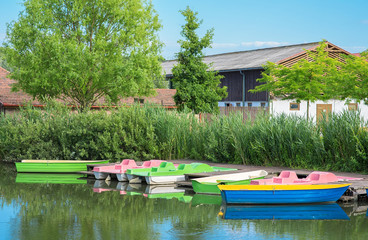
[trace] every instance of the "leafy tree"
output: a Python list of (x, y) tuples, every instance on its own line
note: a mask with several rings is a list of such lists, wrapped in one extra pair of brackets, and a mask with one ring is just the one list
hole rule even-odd
[(161, 26), (151, 3), (143, 0), (28, 0), (24, 2), (25, 9), (20, 15), (18, 20), (8, 25), (6, 48), (6, 59), (8, 63), (14, 70), (10, 77), (18, 81), (14, 87), (15, 91), (21, 89), (31, 95), (42, 99), (53, 98), (60, 98), (84, 108), (88, 108), (103, 96), (115, 103), (121, 98), (128, 96), (140, 96), (152, 94), (154, 85), (153, 81), (161, 72), (160, 58), (159, 54), (162, 45), (158, 39), (157, 32)]
[(0, 47), (0, 67), (1, 67), (9, 71), (13, 70), (8, 66), (8, 65), (5, 59), (4, 48)]
[(358, 101), (358, 102), (363, 100), (368, 105), (368, 52), (366, 51), (361, 53), (361, 57), (353, 56), (346, 56), (344, 60), (345, 60), (346, 64), (340, 71), (343, 75), (342, 81), (337, 87), (337, 91), (339, 91), (341, 99), (347, 99), (349, 100), (354, 99)]
[(317, 100), (321, 100), (325, 101), (339, 96), (339, 92), (335, 90), (345, 76), (338, 70), (344, 67), (343, 61), (329, 57), (328, 52), (324, 49), (328, 46), (324, 41), (313, 51), (307, 51), (307, 58), (299, 60), (299, 61), (290, 67), (283, 66), (275, 63), (269, 62), (264, 66), (265, 70), (262, 74), (262, 78), (258, 79), (259, 82), (265, 82), (249, 92), (254, 92), (267, 91), (272, 92), (275, 96), (282, 97), (283, 100), (290, 99), (296, 100), (298, 102), (303, 101), (307, 101), (307, 120), (309, 117), (309, 103)]
[(222, 76), (211, 69), (211, 65), (207, 65), (202, 61), (204, 56), (202, 50), (210, 46), (212, 41), (213, 33), (213, 29), (208, 30), (205, 35), (201, 38), (195, 32), (199, 27), (202, 22), (197, 17), (198, 12), (193, 12), (188, 6), (185, 11), (180, 11), (186, 20), (186, 24), (182, 26), (181, 35), (186, 39), (177, 41), (181, 46), (180, 52), (177, 53), (178, 63), (173, 69), (173, 77), (172, 81), (177, 91), (174, 97), (174, 99), (179, 110), (187, 108), (191, 109), (195, 113), (219, 113), (218, 102), (219, 101), (227, 96), (226, 87), (220, 88), (219, 86)]

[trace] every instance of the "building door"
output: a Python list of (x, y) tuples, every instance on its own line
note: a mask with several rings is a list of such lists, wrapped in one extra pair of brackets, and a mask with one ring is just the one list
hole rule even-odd
[(323, 118), (323, 114), (325, 114), (328, 118), (328, 114), (332, 112), (332, 104), (317, 104), (316, 109), (316, 120), (318, 121)]

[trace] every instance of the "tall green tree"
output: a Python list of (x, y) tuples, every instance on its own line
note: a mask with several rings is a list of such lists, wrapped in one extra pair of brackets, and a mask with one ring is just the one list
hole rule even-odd
[(362, 52), (360, 57), (356, 56), (346, 56), (344, 59), (346, 64), (340, 71), (344, 77), (341, 82), (337, 87), (337, 91), (339, 91), (340, 97), (342, 99), (355, 100), (358, 102), (363, 101), (368, 105), (368, 51)]
[(8, 65), (5, 59), (5, 49), (2, 47), (0, 47), (0, 67), (1, 67), (9, 71), (13, 70), (8, 66)]
[(152, 94), (154, 85), (153, 80), (161, 73), (160, 56), (161, 44), (158, 38), (157, 33), (161, 26), (151, 3), (145, 0), (26, 0), (24, 4), (24, 10), (19, 16), (18, 20), (9, 24), (7, 33), (6, 46), (6, 61), (14, 70), (10, 76), (18, 82), (14, 86), (15, 90), (22, 90), (31, 95), (42, 99), (46, 98), (61, 98), (83, 108), (88, 108), (103, 96), (116, 103), (120, 98), (130, 96), (140, 96)]
[(326, 50), (327, 44), (323, 41), (314, 51), (307, 51), (307, 55), (306, 59), (302, 59), (290, 67), (288, 67), (275, 63), (269, 62), (264, 66), (265, 70), (262, 74), (262, 78), (258, 79), (259, 82), (263, 82), (264, 84), (258, 86), (249, 92), (255, 92), (268, 91), (274, 94), (275, 96), (280, 97), (284, 100), (289, 99), (295, 100), (298, 102), (303, 101), (307, 101), (307, 117), (309, 120), (309, 103), (317, 100), (321, 100), (325, 101), (329, 99), (341, 96), (337, 90), (337, 86), (341, 83), (344, 76), (339, 70), (344, 67), (343, 61), (328, 56), (328, 52)]
[(183, 110), (185, 108), (189, 108), (195, 113), (219, 113), (218, 101), (219, 101), (227, 96), (226, 87), (221, 88), (219, 86), (222, 76), (211, 69), (212, 66), (203, 62), (203, 49), (210, 47), (212, 42), (214, 29), (208, 30), (205, 35), (201, 38), (197, 35), (196, 31), (203, 21), (197, 18), (197, 12), (193, 12), (188, 6), (185, 11), (180, 11), (185, 18), (186, 24), (182, 26), (181, 34), (185, 39), (177, 41), (181, 47), (180, 51), (177, 55), (178, 63), (172, 70), (173, 76), (172, 82), (177, 90), (174, 99), (179, 110)]

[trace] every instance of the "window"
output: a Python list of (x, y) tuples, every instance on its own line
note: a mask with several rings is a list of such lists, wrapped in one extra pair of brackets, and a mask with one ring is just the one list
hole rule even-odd
[(252, 107), (252, 103), (248, 103), (248, 107)]
[(349, 103), (348, 106), (348, 110), (351, 111), (356, 111), (358, 109), (357, 104), (358, 103)]
[(241, 103), (236, 103), (236, 106), (239, 107), (241, 106)]
[(300, 109), (300, 103), (290, 103), (290, 111), (299, 111)]
[(261, 102), (261, 107), (265, 107), (265, 103), (263, 102)]
[(144, 103), (144, 99), (138, 98), (134, 98), (134, 103), (138, 103), (143, 104)]

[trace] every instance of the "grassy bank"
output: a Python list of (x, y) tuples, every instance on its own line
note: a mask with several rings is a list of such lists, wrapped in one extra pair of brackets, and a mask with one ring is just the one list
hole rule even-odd
[(23, 159), (109, 159), (114, 162), (126, 158), (132, 158), (137, 160), (158, 159), (182, 159), (186, 158), (219, 162), (238, 163), (260, 165), (358, 172), (368, 172), (368, 132), (364, 130), (366, 125), (360, 118), (358, 112), (345, 112), (341, 114), (329, 116), (329, 121), (321, 120), (318, 125), (303, 118), (283, 115), (274, 117), (260, 115), (254, 122), (248, 121), (244, 122), (241, 115), (222, 116), (214, 117), (211, 121), (199, 123), (197, 118), (189, 113), (179, 113), (152, 106), (141, 107), (137, 106), (103, 111), (97, 111), (78, 113), (71, 113), (69, 108), (51, 106), (43, 110), (27, 108), (16, 115), (0, 116), (0, 159), (4, 161), (15, 161)]

